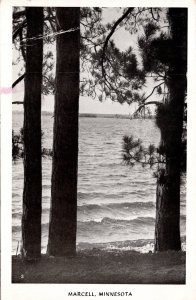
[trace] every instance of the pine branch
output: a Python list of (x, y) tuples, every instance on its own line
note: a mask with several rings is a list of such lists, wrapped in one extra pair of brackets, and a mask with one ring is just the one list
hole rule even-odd
[(24, 102), (20, 101), (13, 101), (12, 104), (19, 104), (17, 105), (21, 104), (24, 104)]
[(47, 9), (48, 13), (48, 20), (50, 24), (53, 31), (54, 32), (56, 32), (55, 26), (52, 24), (54, 23), (52, 23), (55, 18), (53, 14), (52, 10), (49, 6)]
[[(141, 111), (141, 109), (148, 105), (157, 105), (157, 106), (162, 104), (161, 102), (157, 101), (149, 101), (151, 102), (142, 103), (137, 109), (134, 113), (133, 115), (134, 115)], [(144, 102), (151, 97), (156, 89), (160, 86), (166, 82), (161, 82), (161, 83), (154, 87), (151, 93), (144, 99), (143, 100), (142, 102)]]
[(25, 72), (24, 74), (19, 77), (12, 85), (12, 88), (14, 88), (19, 82), (23, 80), (26, 74)]
[(143, 102), (144, 102), (153, 95), (154, 91), (160, 86), (166, 82), (164, 81), (162, 82), (153, 88), (152, 92), (144, 99), (143, 98)]
[(144, 166), (148, 165), (151, 167), (154, 165), (165, 164), (165, 160), (164, 156), (160, 157), (160, 155), (154, 145), (150, 144), (147, 148), (144, 148), (140, 139), (136, 140), (133, 139), (133, 136), (124, 136), (123, 139), (123, 160), (127, 165), (134, 166), (135, 164), (136, 163), (141, 164), (144, 168)]
[(26, 61), (26, 55), (24, 47), (24, 43), (21, 41), (23, 41), (23, 37), (22, 28), (19, 33), (20, 39), (21, 51), (24, 61)]
[(153, 8), (150, 9), (152, 17), (155, 21), (158, 21), (157, 17), (156, 19), (153, 12)]
[[(20, 24), (16, 30), (14, 32), (12, 37), (13, 41), (15, 40), (20, 33), (22, 29), (26, 27), (27, 23), (25, 18)], [(45, 18), (44, 17), (44, 21), (49, 21), (50, 24), (53, 31), (54, 32), (56, 32), (55, 27), (52, 22), (54, 22), (55, 18), (52, 13), (50, 15)], [(24, 13), (20, 14), (23, 15), (23, 14)], [(25, 16), (25, 11), (24, 14)], [(20, 13), (19, 11), (18, 13)]]
[(156, 101), (152, 101), (145, 103), (139, 106), (138, 109), (133, 113), (136, 114), (139, 112), (140, 112), (140, 110), (144, 107), (148, 105), (160, 105), (163, 103)]
[(106, 38), (103, 48), (102, 56), (101, 61), (102, 73), (102, 77), (106, 78), (105, 77), (105, 72), (104, 65), (105, 53), (108, 46), (109, 41), (112, 36), (114, 33), (118, 25), (132, 12), (134, 8), (130, 8), (117, 20), (112, 28), (112, 29)]
[(22, 33), (22, 29), (27, 26), (26, 25), (26, 23), (27, 25), (26, 20), (23, 20), (20, 24), (18, 28), (17, 28), (13, 34), (12, 38), (13, 42), (20, 33), (21, 31)]
[(13, 19), (15, 20), (23, 16), (25, 16), (25, 10), (21, 10), (23, 11), (20, 11), (13, 13)]

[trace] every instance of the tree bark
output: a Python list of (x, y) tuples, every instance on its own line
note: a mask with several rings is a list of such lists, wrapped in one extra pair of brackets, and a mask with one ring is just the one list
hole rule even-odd
[(166, 166), (164, 171), (159, 174), (157, 185), (156, 222), (155, 231), (155, 251), (176, 250), (181, 250), (180, 231), (180, 182), (182, 153), (182, 143), (183, 123), (184, 105), (186, 94), (187, 83), (186, 79), (187, 65), (187, 8), (169, 8), (168, 16), (171, 28), (172, 48), (172, 54), (170, 64), (167, 84), (169, 92), (169, 97), (168, 102), (164, 104), (165, 108), (165, 115), (163, 116), (164, 122), (162, 122), (160, 128), (161, 132), (162, 142), (164, 144), (166, 155)]
[[(171, 182), (166, 174), (159, 175), (157, 182), (156, 201), (156, 214), (155, 237), (155, 251), (179, 250), (181, 249), (180, 230), (179, 224), (180, 218), (180, 199), (179, 190), (177, 182), (174, 179), (174, 183), (176, 190), (172, 197), (171, 193), (172, 191)], [(163, 183), (162, 181), (169, 181)]]
[(43, 8), (30, 7), (26, 9), (27, 27), (27, 45), (26, 62), (25, 85), (24, 108), (24, 180), (23, 203), (22, 228), (22, 253), (25, 258), (38, 258), (41, 254), (41, 209), (42, 187), (41, 153), (41, 95), (42, 73), (43, 49), (43, 39), (35, 40), (28, 39), (43, 34)]
[(77, 176), (78, 154), (78, 121), (79, 99), (79, 57), (80, 45), (79, 41), (80, 37), (79, 27), (80, 17), (80, 8), (56, 8), (56, 14), (57, 30), (67, 30), (75, 28), (72, 32), (62, 34), (57, 37), (56, 85), (54, 123), (53, 135), (54, 133), (53, 148), (52, 183), (51, 192), (51, 206), (50, 217), (49, 234), (48, 251), (49, 255), (58, 256), (73, 256), (76, 252), (76, 230), (77, 200)]

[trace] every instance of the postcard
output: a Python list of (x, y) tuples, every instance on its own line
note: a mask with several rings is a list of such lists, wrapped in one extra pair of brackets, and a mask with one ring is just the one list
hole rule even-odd
[(196, 125), (194, 117), (196, 113), (195, 96), (195, 52), (196, 48), (195, 29), (195, 1), (190, 1), (112, 1), (43, 1), (16, 0), (1, 2), (1, 205), (1, 291), (3, 300), (20, 299), (96, 299), (195, 299), (196, 258), (195, 221), (196, 202), (194, 165), (196, 152), (194, 136)]

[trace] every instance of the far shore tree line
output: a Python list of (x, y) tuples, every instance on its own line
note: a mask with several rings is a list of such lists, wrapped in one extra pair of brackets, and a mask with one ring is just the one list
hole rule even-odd
[[(13, 134), (13, 157), (17, 158), (17, 151), (21, 151), (24, 162), (24, 179), (22, 225), (22, 254), (24, 258), (32, 259), (41, 257), (42, 161), (43, 154), (52, 156), (51, 200), (48, 246), (47, 251), (49, 255), (58, 256), (74, 256), (76, 251), (77, 197), (78, 135), (78, 119), (79, 95), (85, 95), (102, 100), (109, 98), (120, 103), (138, 103), (137, 113), (146, 109), (151, 105), (156, 105), (156, 124), (160, 130), (161, 140), (157, 150), (151, 144), (147, 150), (143, 148), (140, 141), (134, 141), (133, 137), (124, 137), (124, 161), (130, 165), (137, 163), (152, 165), (157, 165), (156, 211), (155, 234), (155, 251), (181, 250), (180, 229), (180, 177), (186, 166), (186, 144), (185, 129), (186, 125), (187, 21), (187, 8), (122, 8), (122, 15), (115, 21), (105, 24), (102, 20), (103, 8), (57, 8), (28, 7), (24, 8), (14, 8), (13, 15), (13, 41), (15, 48), (20, 53), (15, 63), (23, 63), (25, 70), (13, 84), (13, 88), (24, 79), (24, 101), (13, 101), (13, 104), (22, 104), (24, 108), (24, 121), (22, 133), (17, 136)], [(53, 148), (50, 153), (48, 149), (42, 150), (41, 111), (41, 94), (55, 94), (55, 100), (53, 138)], [(111, 38), (118, 28), (122, 28), (135, 37), (138, 33), (138, 46), (139, 50), (137, 55), (132, 47), (122, 52)], [(150, 94), (143, 93), (143, 87), (149, 80), (153, 81), (154, 86)], [(53, 45), (56, 41), (56, 58), (51, 51), (44, 53), (44, 45)], [(160, 96), (160, 101), (149, 100), (156, 93)], [(54, 77), (54, 60), (56, 60), (56, 72)]]

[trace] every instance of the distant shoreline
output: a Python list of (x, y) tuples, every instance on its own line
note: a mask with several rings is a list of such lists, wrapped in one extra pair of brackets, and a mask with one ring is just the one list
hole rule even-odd
[[(136, 119), (153, 119), (156, 117), (154, 116), (146, 116), (145, 118), (137, 117), (133, 117), (132, 115), (120, 114), (103, 114), (85, 113), (80, 113), (79, 116), (81, 118), (106, 118), (123, 119), (131, 119), (129, 120)], [(51, 116), (53, 113), (54, 112), (42, 111), (42, 115), (48, 116), (47, 115)], [(23, 111), (18, 111), (16, 110), (12, 113), (23, 114)]]

